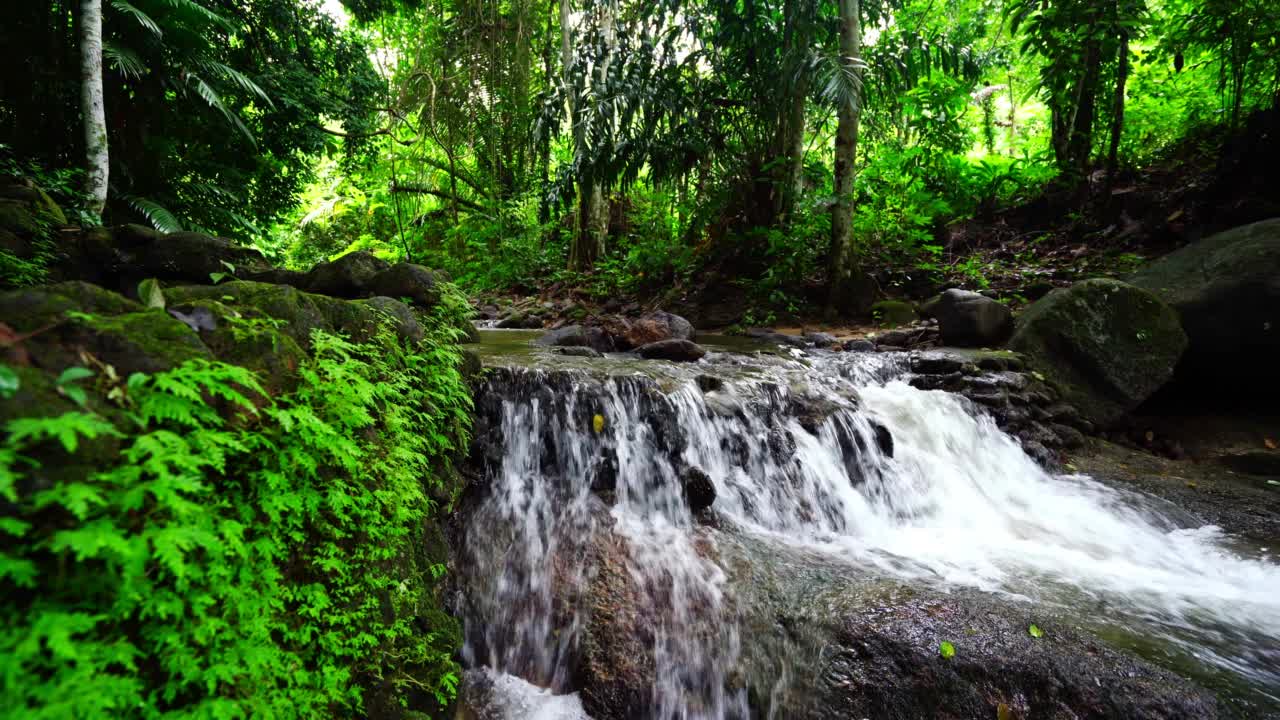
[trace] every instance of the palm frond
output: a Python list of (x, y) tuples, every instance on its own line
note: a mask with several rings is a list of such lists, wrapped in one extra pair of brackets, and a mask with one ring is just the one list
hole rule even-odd
[(115, 69), (128, 78), (138, 79), (147, 73), (148, 69), (139, 55), (132, 50), (107, 41), (103, 47), (103, 56)]
[(126, 0), (111, 0), (110, 5), (121, 13), (132, 17), (144, 28), (159, 38), (163, 37), (163, 32), (159, 24), (143, 11), (130, 3)]
[(194, 0), (159, 0), (164, 4), (176, 10), (198, 16), (206, 21), (219, 26), (228, 31), (234, 29), (233, 23), (221, 15), (205, 7)]
[(245, 74), (223, 63), (206, 59), (202, 59), (197, 62), (200, 67), (233, 83), (245, 91), (262, 99), (270, 108), (274, 109), (275, 105), (264, 89), (257, 84)]
[(256, 146), (256, 142), (251, 133), (238, 116), (227, 107), (215, 89), (201, 77), (193, 73), (187, 73), (187, 81), (194, 85), (197, 93), (210, 107), (222, 113), (227, 120), (243, 133), (248, 140)]
[(171, 233), (183, 231), (183, 227), (176, 217), (168, 210), (156, 202), (144, 198), (128, 195), (121, 197), (133, 208), (145, 216), (155, 229), (165, 233)]

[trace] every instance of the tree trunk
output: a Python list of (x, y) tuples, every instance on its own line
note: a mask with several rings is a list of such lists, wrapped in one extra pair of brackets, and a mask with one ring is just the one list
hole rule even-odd
[(88, 211), (100, 216), (104, 208), (107, 195), (109, 171), (108, 139), (105, 117), (102, 63), (102, 25), (101, 0), (83, 0), (81, 22), (81, 62), (83, 123), (86, 157), (86, 191), (89, 198)]
[(1076, 175), (1075, 180), (1083, 186), (1087, 181), (1093, 141), (1093, 127), (1096, 117), (1096, 97), (1101, 65), (1101, 41), (1092, 31), (1085, 44), (1084, 64), (1079, 81), (1078, 101), (1074, 109), (1068, 142), (1067, 155), (1069, 171)]
[(861, 37), (859, 0), (839, 0), (839, 39), (841, 62), (860, 82), (855, 96), (840, 105), (837, 111), (838, 124), (835, 141), (834, 186), (836, 201), (832, 210), (829, 258), (829, 292), (827, 314), (832, 315), (842, 310), (860, 310), (849, 306), (849, 300), (855, 293), (859, 278), (852, 246), (854, 202), (855, 163), (862, 96), (860, 67)]
[[(586, 271), (591, 269), (604, 252), (608, 229), (608, 204), (605, 199), (603, 186), (593, 172), (582, 186), (579, 195), (580, 225), (570, 252), (570, 267), (575, 270)], [(604, 46), (603, 57), (598, 60), (593, 88), (606, 85), (614, 49), (615, 37), (616, 5), (610, 0), (600, 6), (601, 33)], [(578, 146), (583, 155), (586, 150), (586, 130), (580, 128), (577, 132)]]
[(1115, 177), (1118, 171), (1118, 153), (1123, 130), (1125, 107), (1125, 95), (1127, 79), (1129, 72), (1129, 39), (1127, 31), (1121, 31), (1119, 38), (1115, 90), (1111, 123), (1109, 147), (1107, 163), (1107, 195), (1110, 196), (1110, 192), (1114, 186)]

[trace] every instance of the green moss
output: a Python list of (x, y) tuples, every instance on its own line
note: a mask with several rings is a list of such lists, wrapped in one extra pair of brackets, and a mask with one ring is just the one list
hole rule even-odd
[(917, 309), (912, 303), (896, 300), (883, 300), (872, 305), (872, 315), (882, 327), (895, 327), (909, 324), (918, 319)]
[(133, 372), (153, 373), (171, 369), (191, 359), (212, 359), (212, 354), (190, 327), (158, 309), (109, 317), (96, 317), (88, 321), (77, 321), (68, 340), (89, 352), (101, 361), (114, 367), (122, 374)]
[(1188, 341), (1175, 312), (1149, 292), (1115, 280), (1096, 279), (1078, 283), (1067, 289), (1055, 291), (1031, 306), (1018, 320), (1018, 329), (1008, 347), (1026, 355), (1029, 361), (1092, 421), (1105, 425), (1131, 410), (1168, 380)]

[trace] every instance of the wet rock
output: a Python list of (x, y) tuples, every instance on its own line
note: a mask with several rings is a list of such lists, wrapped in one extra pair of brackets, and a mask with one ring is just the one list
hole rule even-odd
[(877, 422), (871, 423), (874, 432), (876, 444), (882, 455), (889, 458), (894, 457), (894, 441), (891, 432), (883, 425)]
[(705, 393), (721, 390), (724, 386), (724, 381), (720, 378), (711, 375), (701, 374), (697, 376), (696, 381), (700, 389)]
[(829, 333), (823, 332), (811, 332), (804, 334), (803, 338), (816, 347), (829, 349), (835, 346), (838, 342), (835, 336)]
[(1077, 429), (1071, 426), (1058, 423), (1053, 423), (1050, 427), (1059, 440), (1063, 448), (1070, 449), (1076, 449), (1084, 446), (1086, 440), (1084, 435)]
[(543, 326), (543, 322), (537, 315), (531, 314), (527, 314), (521, 311), (515, 311), (502, 318), (496, 323), (495, 327), (502, 329), (541, 329)]
[(691, 362), (699, 360), (706, 355), (706, 350), (700, 346), (688, 340), (672, 339), (653, 342), (639, 347), (636, 351), (640, 356), (646, 359), (659, 359), (683, 362)]
[(590, 348), (599, 352), (609, 352), (614, 350), (613, 342), (603, 329), (596, 327), (586, 327), (579, 325), (568, 325), (548, 332), (535, 340), (535, 344), (546, 346), (561, 347), (583, 347)]
[(582, 346), (569, 346), (565, 347), (558, 347), (557, 352), (562, 355), (577, 357), (600, 358), (604, 357), (603, 353), (590, 347)]
[(701, 469), (694, 466), (684, 468), (680, 475), (680, 479), (683, 495), (692, 513), (696, 514), (710, 507), (716, 499), (715, 485), (709, 476)]
[(875, 343), (869, 340), (863, 339), (852, 339), (844, 343), (843, 349), (848, 352), (873, 352), (876, 348)]
[(631, 320), (620, 316), (611, 316), (601, 319), (600, 325), (610, 337), (619, 350), (629, 350), (653, 343), (668, 340), (681, 340), (692, 341), (695, 336), (695, 330), (691, 323), (681, 316), (659, 310)]
[(1013, 334), (1014, 324), (1011, 311), (1001, 303), (976, 293), (955, 289), (944, 292), (930, 309), (931, 315), (937, 319), (942, 341), (945, 345), (964, 347), (994, 347), (1003, 344)]
[(1068, 289), (1055, 291), (1031, 306), (1018, 320), (1018, 329), (1009, 346), (1027, 357), (1029, 363), (1062, 391), (1066, 400), (1078, 408), (1086, 419), (1106, 426), (1136, 407), (1168, 381), (1187, 343), (1175, 312), (1149, 292), (1118, 281), (1098, 279), (1079, 282)]

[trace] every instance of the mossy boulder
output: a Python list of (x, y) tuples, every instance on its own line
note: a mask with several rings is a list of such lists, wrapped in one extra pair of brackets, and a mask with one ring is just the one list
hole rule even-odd
[(435, 272), (423, 266), (410, 263), (398, 263), (372, 277), (368, 283), (367, 289), (377, 296), (384, 296), (396, 299), (406, 299), (415, 305), (425, 308), (434, 307), (439, 301), (439, 281)]
[(296, 372), (306, 359), (306, 353), (298, 343), (278, 327), (283, 322), (252, 309), (235, 309), (221, 302), (212, 300), (197, 300), (191, 302), (168, 305), (166, 312), (195, 331), (218, 360), (248, 368), (258, 373), (266, 390), (272, 394), (292, 389), (296, 384)]
[(1188, 343), (1175, 311), (1150, 292), (1116, 280), (1092, 279), (1052, 292), (1028, 308), (1018, 320), (1016, 332), (1008, 346), (1025, 356), (1030, 366), (1058, 386), (1066, 400), (1077, 407), (1085, 418), (1104, 427), (1138, 406), (1172, 377), (1173, 371)]
[(872, 316), (881, 327), (895, 327), (909, 324), (918, 319), (918, 314), (915, 306), (911, 303), (898, 300), (882, 300), (871, 306)]
[(398, 301), (390, 298), (373, 298), (362, 301), (351, 301), (303, 292), (288, 285), (277, 285), (248, 281), (233, 281), (214, 286), (187, 286), (165, 289), (165, 295), (170, 305), (213, 300), (231, 307), (251, 309), (283, 322), (279, 329), (303, 348), (310, 349), (312, 332), (317, 329), (344, 334), (359, 343), (373, 337), (388, 315), (394, 320), (398, 334), (410, 340), (422, 340), (423, 330), (410, 308)]
[(1276, 390), (1275, 371), (1280, 365), (1280, 217), (1229, 230), (1189, 245), (1144, 267), (1130, 279), (1133, 284), (1155, 294), (1176, 310), (1191, 344), (1178, 372), (1180, 382), (1188, 391), (1214, 394), (1229, 400), (1253, 399), (1270, 408), (1280, 397), (1280, 390)]
[(0, 315), (5, 323), (20, 333), (29, 333), (52, 327), (66, 320), (69, 312), (73, 311), (106, 316), (143, 311), (141, 305), (118, 294), (89, 283), (74, 281), (59, 284), (19, 289), (0, 294)]
[(4, 229), (21, 236), (32, 235), (41, 230), (41, 224), (27, 202), (8, 199), (0, 199), (0, 229)]
[(268, 268), (266, 261), (256, 250), (241, 246), (229, 239), (190, 232), (181, 232), (163, 235), (148, 243), (139, 255), (138, 261), (146, 276), (164, 280), (187, 282), (210, 282), (210, 276), (216, 273), (230, 274), (260, 272)]
[(369, 295), (374, 278), (391, 269), (391, 265), (367, 251), (356, 251), (347, 254), (333, 261), (317, 264), (304, 278), (304, 287), (308, 292), (344, 298), (357, 298)]

